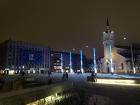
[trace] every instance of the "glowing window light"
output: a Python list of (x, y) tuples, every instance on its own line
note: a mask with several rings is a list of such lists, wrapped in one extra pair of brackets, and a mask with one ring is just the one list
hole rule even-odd
[(15, 73), (15, 71), (13, 70), (9, 70), (9, 75), (14, 75)]
[(83, 66), (83, 53), (81, 49), (80, 52), (80, 60), (81, 72), (84, 73)]

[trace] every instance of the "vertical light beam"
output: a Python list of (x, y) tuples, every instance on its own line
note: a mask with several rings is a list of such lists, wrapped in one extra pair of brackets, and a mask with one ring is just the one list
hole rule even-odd
[(132, 62), (133, 72), (135, 75), (136, 72), (134, 62), (133, 51), (132, 44), (130, 45), (131, 51), (131, 56)]
[(113, 67), (112, 54), (112, 46), (110, 44), (110, 65), (111, 73), (114, 73)]
[(61, 72), (63, 73), (64, 72), (63, 67), (63, 54), (61, 52)]
[(96, 62), (96, 50), (97, 49), (93, 48), (93, 53), (94, 65), (94, 69), (95, 73), (97, 73)]
[(70, 57), (69, 55), (70, 59), (69, 63), (70, 69), (70, 73), (73, 73), (72, 64), (72, 53), (70, 51)]
[(80, 51), (80, 60), (81, 68), (81, 72), (84, 73), (83, 66), (83, 53), (81, 49)]

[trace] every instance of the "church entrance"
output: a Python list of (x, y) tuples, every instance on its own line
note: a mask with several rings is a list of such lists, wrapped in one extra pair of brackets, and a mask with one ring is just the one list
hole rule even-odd
[(107, 73), (110, 73), (109, 63), (107, 63)]

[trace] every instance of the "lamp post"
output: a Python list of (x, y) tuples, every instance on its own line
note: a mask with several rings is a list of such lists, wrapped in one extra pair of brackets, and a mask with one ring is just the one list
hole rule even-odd
[(132, 44), (130, 46), (131, 52), (131, 56), (132, 64), (133, 72), (135, 75), (136, 72), (134, 62), (133, 51)]
[[(136, 73), (134, 61), (133, 51), (133, 47), (131, 43), (130, 45), (131, 55), (132, 66), (134, 75)], [(125, 40), (128, 38), (126, 37), (122, 38)]]

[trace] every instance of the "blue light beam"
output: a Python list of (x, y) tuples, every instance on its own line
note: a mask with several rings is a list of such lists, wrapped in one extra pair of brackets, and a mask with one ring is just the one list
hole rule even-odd
[(95, 73), (97, 73), (96, 62), (96, 50), (97, 49), (93, 48), (93, 53), (94, 65), (94, 69)]
[(64, 72), (63, 67), (63, 54), (61, 52), (61, 72), (63, 73)]
[(84, 73), (83, 66), (83, 53), (81, 49), (80, 51), (80, 60), (81, 68), (81, 72)]
[(112, 56), (112, 46), (110, 44), (110, 65), (111, 73), (114, 73), (113, 65)]
[(70, 73), (73, 73), (72, 64), (72, 53), (70, 51), (70, 57), (69, 55), (70, 59), (69, 63), (70, 62), (69, 64), (70, 68)]

